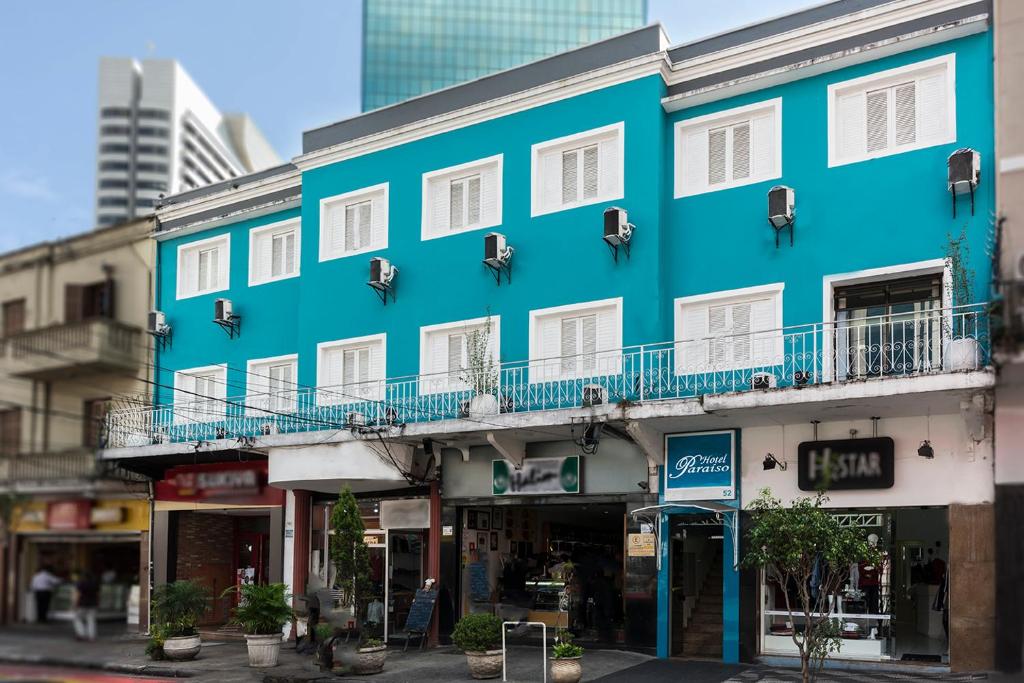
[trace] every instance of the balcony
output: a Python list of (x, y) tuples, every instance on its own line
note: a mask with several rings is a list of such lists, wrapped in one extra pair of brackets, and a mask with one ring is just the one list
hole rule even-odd
[(230, 398), (225, 401), (205, 399), (117, 411), (108, 416), (106, 447), (110, 449), (350, 428), (354, 425), (381, 426), (463, 419), (492, 425), (504, 415), (558, 410), (619, 403), (652, 404), (677, 400), (860, 385), (912, 378), (978, 371), (990, 365), (989, 320), (987, 306), (979, 305), (791, 327), (761, 332), (653, 344), (575, 356), (502, 363), (490, 371), (474, 373), (478, 387), (482, 376), (488, 376), (490, 413), (477, 413), (465, 375), (422, 375), (335, 387), (297, 389), (271, 394)]
[(111, 480), (119, 487), (123, 487), (125, 482), (140, 482), (144, 479), (136, 474), (97, 460), (95, 451), (87, 448), (77, 448), (63, 451), (36, 453), (27, 453), (0, 457), (0, 489), (32, 490), (57, 486), (61, 488), (69, 487), (81, 491), (84, 482), (92, 482), (98, 480)]
[(141, 332), (138, 328), (108, 319), (98, 318), (81, 322), (61, 324), (25, 332), (0, 340), (0, 373), (26, 378), (43, 380), (101, 372), (133, 372), (139, 367), (142, 343)]

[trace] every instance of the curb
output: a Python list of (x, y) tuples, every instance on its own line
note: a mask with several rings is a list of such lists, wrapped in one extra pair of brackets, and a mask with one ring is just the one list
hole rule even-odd
[(195, 676), (196, 672), (166, 666), (138, 665), (67, 658), (44, 656), (0, 654), (0, 663), (57, 667), (66, 668), (70, 667), (104, 671), (115, 673), (142, 676), (150, 676), (168, 678), (190, 678)]

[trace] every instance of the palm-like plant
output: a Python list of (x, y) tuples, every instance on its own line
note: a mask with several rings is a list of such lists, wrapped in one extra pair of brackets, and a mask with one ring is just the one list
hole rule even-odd
[(245, 584), (240, 587), (232, 587), (225, 592), (239, 591), (240, 597), (239, 604), (234, 610), (233, 622), (241, 626), (247, 635), (271, 635), (279, 633), (283, 627), (293, 616), (292, 608), (288, 603), (289, 596), (285, 593), (286, 587), (284, 583), (262, 584)]
[(192, 581), (180, 580), (174, 582), (158, 586), (153, 594), (151, 605), (154, 622), (159, 625), (160, 634), (165, 638), (189, 636), (195, 635), (198, 623), (209, 607), (210, 595), (206, 588)]

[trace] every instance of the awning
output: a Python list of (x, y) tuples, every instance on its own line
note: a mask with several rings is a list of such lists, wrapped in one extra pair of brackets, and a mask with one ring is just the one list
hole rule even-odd
[(629, 514), (635, 517), (645, 517), (652, 520), (656, 539), (656, 547), (657, 569), (661, 570), (661, 525), (663, 513), (675, 510), (682, 510), (689, 511), (694, 510), (713, 513), (722, 523), (730, 528), (730, 540), (732, 545), (734, 569), (739, 565), (739, 535), (738, 522), (740, 509), (717, 501), (688, 501), (684, 502), (671, 502), (655, 505), (647, 506), (633, 510)]

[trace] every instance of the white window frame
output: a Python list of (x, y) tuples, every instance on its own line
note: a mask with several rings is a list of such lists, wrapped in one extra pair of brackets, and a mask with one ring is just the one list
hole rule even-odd
[[(258, 417), (262, 416), (273, 417), (273, 412), (294, 412), (296, 408), (297, 397), (299, 392), (298, 381), (298, 354), (288, 354), (271, 357), (247, 360), (246, 395), (247, 414)], [(261, 372), (261, 368), (286, 364), (290, 364), (292, 368), (293, 379), (292, 386), (292, 395), (283, 406), (270, 404), (263, 406), (254, 406), (265, 394), (255, 386), (255, 378), (258, 376), (269, 382), (269, 377)], [(271, 412), (267, 412), (257, 408), (265, 408)]]
[[(254, 228), (249, 231), (249, 287), (297, 277), (300, 275), (301, 253), (301, 219), (293, 218)], [(267, 233), (271, 233), (271, 241), (276, 235), (294, 231), (295, 239), (294, 255), (295, 254), (294, 272), (274, 276), (269, 274), (261, 279), (258, 269), (258, 265), (256, 261), (256, 245), (258, 240)]]
[[(424, 173), (422, 177), (421, 228), (421, 240), (437, 239), (452, 235), (494, 227), (502, 224), (503, 218), (503, 153), (488, 157)], [(481, 219), (478, 223), (469, 225), (456, 229), (434, 226), (432, 219), (432, 200), (431, 183), (441, 179), (452, 181), (483, 172), (492, 167), (496, 169), (496, 178), (495, 217), (491, 220), (487, 220), (483, 217), (484, 191), (481, 178)]]
[[(828, 141), (828, 164), (829, 168), (893, 155), (939, 145), (956, 142), (956, 68), (955, 53), (946, 55), (828, 85), (827, 91)], [(919, 141), (906, 145), (896, 146), (848, 157), (838, 156), (837, 99), (853, 92), (868, 92), (899, 84), (920, 77), (923, 73), (936, 71), (944, 68), (946, 81), (947, 107), (946, 135), (940, 139)]]
[[(624, 171), (625, 165), (624, 120), (613, 124), (534, 144), (531, 148), (531, 217), (560, 212), (565, 210), (622, 199), (625, 185)], [(568, 204), (555, 206), (544, 206), (542, 199), (542, 186), (547, 179), (541, 177), (540, 159), (543, 155), (568, 151), (597, 143), (608, 138), (614, 138), (618, 148), (617, 155), (617, 173), (615, 191), (603, 195), (599, 192), (595, 197)], [(598, 188), (601, 185), (599, 168)], [(560, 176), (558, 180), (560, 186), (561, 181)]]
[[(547, 308), (531, 310), (529, 316), (529, 336), (528, 345), (530, 384), (576, 379), (580, 377), (594, 377), (615, 375), (622, 373), (623, 321), (623, 297), (616, 297)], [(607, 372), (598, 372), (582, 374), (562, 371), (559, 357), (557, 372), (554, 367), (555, 358), (546, 358), (541, 355), (541, 344), (539, 338), (539, 325), (542, 320), (554, 318), (562, 319), (576, 314), (581, 316), (608, 308), (613, 308), (615, 321), (615, 338), (613, 348), (594, 353), (599, 362), (603, 354), (612, 361), (613, 369)]]
[[(419, 394), (430, 394), (464, 390), (469, 388), (461, 381), (451, 382), (435, 376), (431, 371), (432, 360), (429, 341), (432, 336), (439, 333), (465, 332), (467, 334), (485, 325), (488, 320), (487, 316), (465, 320), (429, 325), (420, 327), (420, 378), (428, 377), (428, 381), (420, 380)], [(500, 383), (500, 316), (490, 316), (492, 361), (497, 369)]]
[[(707, 306), (734, 304), (774, 297), (775, 301), (775, 328), (771, 330), (776, 352), (775, 357), (784, 350), (783, 306), (785, 283), (772, 283), (767, 284), (675, 298), (673, 303), (674, 319), (674, 358), (675, 374), (679, 376), (699, 373), (701, 371), (686, 367), (683, 347), (684, 343), (702, 339), (709, 340), (714, 338), (708, 333), (705, 337), (690, 339), (683, 321), (685, 307), (696, 305)], [(712, 367), (710, 360), (705, 370), (724, 371), (739, 370), (760, 367), (764, 364), (755, 364), (751, 357), (751, 363), (729, 367)]]
[[(386, 249), (388, 245), (390, 209), (389, 200), (389, 183), (383, 183), (323, 198), (319, 201), (319, 262), (344, 258)], [(338, 203), (345, 207), (373, 200), (378, 198), (382, 199), (384, 229), (381, 243), (351, 251), (344, 251), (337, 253), (331, 250), (329, 240), (326, 234), (326, 220), (327, 210)], [(371, 242), (372, 240), (372, 214), (371, 216)]]
[[(316, 359), (317, 365), (316, 401), (317, 405), (337, 405), (370, 401), (378, 401), (383, 399), (381, 388), (385, 383), (387, 378), (387, 342), (386, 333), (379, 333), (370, 335), (323, 342), (318, 343)], [(379, 383), (367, 397), (361, 397), (354, 395), (327, 396), (319, 389), (331, 387), (325, 386), (326, 376), (326, 370), (324, 362), (324, 352), (338, 348), (345, 350), (352, 350), (362, 347), (378, 344), (380, 345), (382, 377), (367, 381)]]
[[(200, 296), (230, 289), (231, 233), (224, 233), (215, 236), (179, 245), (177, 249), (176, 290), (176, 299), (181, 300)], [(224, 261), (225, 283), (218, 282), (218, 287), (201, 290), (197, 288), (192, 290), (189, 284), (184, 281), (183, 276), (185, 269), (185, 260), (189, 253), (196, 251), (200, 252), (212, 248), (217, 248), (221, 250), (217, 261)]]
[[(677, 121), (674, 125), (674, 198), (680, 198), (724, 190), (777, 179), (782, 177), (782, 98), (780, 97), (693, 118)], [(769, 173), (757, 176), (753, 175), (753, 168), (749, 177), (736, 180), (728, 179), (724, 182), (712, 186), (706, 182), (701, 185), (691, 187), (686, 181), (686, 172), (685, 163), (687, 151), (683, 148), (686, 136), (697, 131), (707, 133), (712, 130), (754, 119), (768, 113), (772, 118), (773, 152), (774, 165)], [(753, 155), (749, 158), (753, 164)]]
[[(227, 375), (228, 369), (226, 364), (216, 364), (174, 371), (173, 387), (175, 394), (172, 404), (174, 408), (172, 421), (174, 425), (202, 424), (217, 422), (226, 419), (227, 411)], [(221, 395), (211, 397), (206, 401), (207, 407), (200, 406), (194, 410), (180, 405), (184, 403), (193, 406), (203, 399), (192, 394), (182, 394), (182, 401), (178, 402), (178, 391), (184, 391), (181, 380), (184, 376), (194, 377), (198, 375), (209, 375), (217, 372), (220, 376), (213, 381), (221, 387)]]

